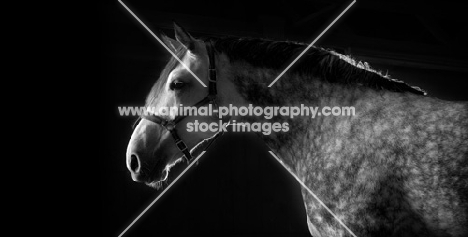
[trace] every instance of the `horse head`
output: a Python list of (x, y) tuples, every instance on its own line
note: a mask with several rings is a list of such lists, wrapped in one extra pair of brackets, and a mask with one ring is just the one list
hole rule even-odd
[[(209, 124), (220, 120), (215, 116), (188, 116), (178, 120), (174, 113), (162, 113), (160, 112), (194, 105), (198, 102), (205, 102), (207, 98), (213, 99), (219, 104), (229, 100), (229, 83), (224, 83), (223, 74), (221, 68), (227, 59), (220, 59), (221, 56), (212, 54), (211, 60), (216, 60), (218, 82), (213, 85), (217, 87), (217, 93), (213, 94), (210, 88), (202, 85), (209, 85), (209, 73), (210, 59), (207, 44), (209, 43), (191, 36), (186, 30), (174, 23), (175, 33), (175, 40), (161, 34), (162, 41), (178, 58), (172, 57), (163, 70), (147, 97), (145, 107), (151, 110), (152, 115), (144, 116), (140, 119), (135, 128), (128, 145), (126, 155), (126, 164), (134, 181), (143, 182), (152, 187), (159, 188), (163, 182), (167, 180), (170, 168), (184, 160), (184, 153), (179, 149), (174, 136), (167, 127), (157, 120), (168, 121), (181, 120), (176, 123), (176, 136), (182, 140), (192, 156), (196, 157), (202, 150), (204, 141), (214, 136), (217, 132), (209, 131), (203, 132), (195, 130), (189, 131), (186, 124), (196, 122)], [(208, 107), (210, 103), (203, 103), (197, 107)]]

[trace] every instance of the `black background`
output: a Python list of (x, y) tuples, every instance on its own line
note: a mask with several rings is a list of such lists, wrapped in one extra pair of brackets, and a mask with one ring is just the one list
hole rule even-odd
[[(300, 186), (267, 152), (261, 141), (253, 134), (230, 133), (219, 139), (201, 159), (199, 164), (186, 173), (124, 236), (177, 236), (181, 235), (226, 236), (308, 236), (304, 206), (300, 192)], [(385, 1), (359, 1), (315, 45), (332, 47), (339, 52), (352, 53), (356, 58), (365, 60), (378, 69), (389, 72), (391, 76), (428, 90), (430, 95), (449, 100), (468, 100), (466, 46), (462, 28), (467, 26), (457, 15), (460, 11), (449, 1), (445, 1), (437, 14), (438, 3), (405, 1), (404, 6), (411, 6), (413, 10), (421, 3), (438, 26), (429, 31), (426, 27), (409, 20), (411, 9), (379, 9), (378, 3)], [(101, 182), (102, 218), (102, 232), (104, 236), (117, 236), (161, 193), (132, 181), (125, 165), (125, 150), (131, 134), (131, 125), (135, 118), (118, 116), (117, 106), (142, 106), (147, 93), (170, 55), (116, 0), (102, 3), (100, 10), (102, 33), (101, 61), (102, 65), (101, 135), (102, 148), (99, 160), (103, 169)], [(222, 1), (198, 2), (176, 2), (136, 1), (126, 0), (126, 4), (146, 23), (153, 29), (160, 28), (173, 37), (170, 28), (171, 20), (175, 19), (195, 35), (221, 35), (225, 34), (295, 40), (309, 42), (348, 5), (349, 1), (331, 1), (335, 7), (329, 7), (325, 1), (282, 1), (257, 4), (239, 1), (226, 3)], [(203, 20), (207, 17), (257, 26), (245, 30), (236, 23), (224, 28), (209, 20), (211, 27), (199, 27), (192, 21), (193, 17)], [(278, 20), (282, 31), (269, 24)], [(316, 14), (322, 9), (330, 9), (324, 14)], [(423, 9), (417, 16), (426, 14)], [(436, 33), (442, 29), (443, 34)]]

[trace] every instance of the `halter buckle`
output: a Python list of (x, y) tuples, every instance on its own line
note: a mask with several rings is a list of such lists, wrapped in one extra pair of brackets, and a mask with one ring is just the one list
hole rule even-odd
[(208, 78), (209, 81), (212, 82), (216, 83), (217, 82), (217, 78), (216, 76), (217, 72), (215, 68), (209, 68), (208, 71), (209, 69), (209, 74), (210, 74)]
[(183, 151), (187, 149), (187, 147), (185, 143), (181, 140), (177, 141), (176, 140), (176, 145), (180, 151)]

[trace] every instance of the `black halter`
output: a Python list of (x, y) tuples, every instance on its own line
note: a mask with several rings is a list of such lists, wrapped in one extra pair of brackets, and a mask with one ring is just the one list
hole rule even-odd
[[(166, 120), (158, 116), (152, 115), (143, 115), (142, 117), (157, 124), (159, 124), (166, 128), (171, 134), (178, 148), (184, 155), (189, 162), (192, 162), (193, 158), (189, 151), (187, 146), (183, 140), (178, 136), (176, 128), (177, 123), (178, 123), (188, 116), (176, 116), (174, 120)], [(216, 98), (217, 92), (217, 88), (216, 84), (217, 80), (216, 70), (213, 47), (210, 41), (206, 43), (206, 48), (208, 53), (209, 61), (209, 86), (209, 94), (204, 98), (193, 106), (197, 108), (206, 104), (213, 104), (217, 110)], [(212, 139), (208, 145), (205, 149), (206, 150), (211, 144), (215, 139)], [(215, 136), (217, 137), (221, 134), (219, 133)]]

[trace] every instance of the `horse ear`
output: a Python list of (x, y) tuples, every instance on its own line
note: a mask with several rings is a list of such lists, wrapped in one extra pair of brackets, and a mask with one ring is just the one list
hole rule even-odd
[(191, 36), (186, 30), (174, 21), (175, 36), (176, 40), (186, 47), (189, 50), (194, 50), (195, 44), (196, 39)]
[(177, 51), (177, 49), (180, 44), (179, 42), (169, 37), (161, 31), (159, 34), (161, 38), (164, 43), (172, 52), (176, 53)]

